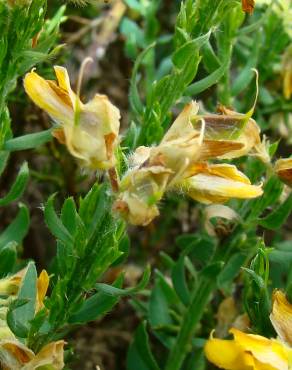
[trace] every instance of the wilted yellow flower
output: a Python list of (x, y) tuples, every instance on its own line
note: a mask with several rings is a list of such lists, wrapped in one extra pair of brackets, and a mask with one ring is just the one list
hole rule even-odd
[(27, 73), (24, 79), (24, 86), (27, 93), (36, 105), (47, 112), (56, 123), (60, 125), (60, 129), (55, 130), (55, 135), (61, 142), (65, 143), (70, 153), (75, 157), (79, 159), (84, 166), (94, 169), (108, 169), (114, 166), (115, 162), (115, 157), (114, 152), (118, 142), (118, 137), (120, 121), (120, 112), (109, 100), (105, 95), (96, 94), (92, 100), (85, 104), (82, 103), (78, 96), (72, 91), (68, 74), (66, 69), (59, 66), (54, 66), (57, 82), (44, 79), (33, 71)]
[[(210, 159), (233, 158), (245, 155), (260, 143), (259, 129), (254, 121), (250, 119), (251, 111), (246, 115), (227, 114), (223, 115), (198, 115), (198, 103), (192, 102), (187, 104), (164, 136), (160, 144), (152, 147), (139, 146), (130, 159), (131, 168), (121, 181), (118, 199), (115, 204), (114, 209), (119, 211), (131, 223), (137, 225), (146, 225), (159, 215), (158, 204), (166, 190), (181, 191), (196, 200), (207, 204), (214, 203), (221, 203), (231, 198), (240, 198), (245, 199), (257, 197), (262, 194), (261, 186), (251, 185), (249, 179), (234, 166), (225, 164), (219, 165), (209, 164), (205, 161)], [(245, 125), (250, 125), (249, 129), (244, 137)]]
[(159, 215), (158, 203), (161, 199), (165, 191), (168, 179), (172, 171), (162, 166), (152, 166), (152, 167), (130, 170), (122, 180), (120, 184), (120, 194), (114, 205), (114, 210), (119, 212), (127, 221), (134, 225), (141, 225), (145, 226), (150, 223), (153, 219)]
[(261, 185), (257, 186), (251, 184), (248, 178), (233, 165), (225, 164), (214, 164), (200, 163), (193, 166), (189, 171), (189, 176), (184, 180), (176, 182), (174, 186), (179, 187), (188, 195), (195, 200), (206, 204), (217, 203), (222, 203), (232, 198), (240, 198), (245, 199), (257, 197), (263, 194)]
[(283, 159), (279, 159), (278, 161), (276, 161), (274, 169), (276, 173), (282, 181), (291, 187), (292, 187), (292, 158), (287, 158)]
[(1, 366), (6, 370), (34, 370), (44, 368), (54, 370), (60, 370), (64, 368), (64, 363), (63, 359), (64, 355), (64, 346), (65, 342), (61, 340), (56, 342), (52, 342), (43, 347), (40, 351), (36, 354), (23, 344), (17, 340), (11, 339), (4, 340), (0, 340), (0, 352)]
[(207, 342), (205, 348), (205, 353), (208, 360), (220, 368), (228, 370), (290, 370), (292, 365), (292, 306), (287, 300), (284, 294), (280, 291), (275, 291), (273, 295), (273, 303), (272, 312), (270, 316), (271, 321), (280, 339), (270, 339), (257, 335), (247, 334), (233, 328), (229, 332), (234, 335), (234, 340), (224, 340), (211, 337)]

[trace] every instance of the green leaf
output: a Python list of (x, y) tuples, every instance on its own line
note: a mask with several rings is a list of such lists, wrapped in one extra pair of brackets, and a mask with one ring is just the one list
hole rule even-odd
[(140, 66), (144, 59), (150, 51), (154, 48), (156, 44), (154, 43), (150, 45), (146, 48), (146, 49), (142, 51), (136, 59), (133, 69), (132, 74), (130, 85), (129, 99), (131, 106), (132, 109), (138, 117), (139, 116), (143, 113), (144, 108), (140, 98), (137, 86), (138, 84), (138, 73)]
[(221, 289), (226, 289), (227, 285), (232, 282), (234, 278), (238, 275), (240, 271), (240, 267), (241, 267), (246, 258), (246, 256), (240, 253), (237, 253), (232, 256), (219, 274), (217, 278), (217, 284), (220, 290)]
[(259, 224), (264, 227), (271, 230), (275, 230), (281, 227), (286, 221), (290, 214), (292, 210), (292, 195), (290, 194), (288, 198), (277, 208), (267, 216), (266, 217), (259, 220)]
[(18, 244), (20, 244), (27, 233), (29, 228), (30, 221), (28, 208), (24, 205), (20, 203), (20, 209), (16, 217), (5, 230), (1, 233), (0, 238), (0, 250), (6, 245), (10, 242), (14, 241)]
[(197, 95), (202, 92), (204, 91), (213, 85), (218, 83), (219, 81), (223, 76), (227, 70), (229, 65), (229, 59), (226, 60), (226, 61), (222, 63), (220, 67), (206, 77), (192, 84), (186, 88), (185, 93), (187, 95)]
[(51, 195), (53, 196), (50, 196), (45, 207), (44, 214), (46, 223), (53, 235), (62, 241), (66, 244), (67, 243), (69, 244), (73, 242), (72, 236), (71, 236), (69, 232), (62, 223), (60, 219), (57, 215), (54, 208), (54, 199), (55, 195)]
[[(110, 296), (102, 292), (98, 292), (83, 302), (81, 308), (75, 313), (70, 316), (68, 322), (72, 324), (80, 324), (95, 320), (106, 314), (109, 311), (117, 304), (119, 300), (119, 296)], [(122, 288), (124, 278), (121, 274), (114, 283), (113, 286), (117, 288)]]
[(14, 312), (17, 308), (24, 306), (28, 302), (27, 299), (16, 299), (10, 303), (6, 318), (8, 326), (15, 335), (20, 338), (24, 338), (27, 337), (28, 333), (28, 329), (22, 322), (15, 319)]
[(16, 200), (21, 196), (25, 189), (28, 181), (29, 175), (29, 171), (27, 163), (25, 162), (21, 167), (21, 168), (15, 181), (10, 190), (6, 196), (0, 199), (0, 206), (4, 206)]
[(159, 370), (157, 363), (151, 352), (148, 335), (146, 329), (146, 323), (144, 322), (139, 325), (139, 326), (135, 333), (134, 340), (130, 346), (129, 351), (127, 357), (127, 370)]
[(167, 325), (172, 324), (172, 320), (169, 311), (170, 311), (168, 298), (165, 293), (161, 285), (160, 279), (156, 278), (154, 287), (151, 292), (150, 300), (149, 305), (149, 322), (152, 327), (155, 328), (159, 327), (163, 325)]
[(146, 287), (148, 283), (150, 278), (151, 270), (150, 266), (147, 266), (140, 281), (137, 285), (137, 286), (133, 288), (121, 289), (114, 286), (102, 283), (98, 283), (95, 285), (96, 289), (105, 294), (112, 296), (119, 297), (124, 296), (133, 295), (138, 293)]
[(12, 271), (16, 263), (17, 255), (17, 251), (16, 246), (17, 248), (17, 243), (12, 241), (3, 247), (0, 251), (0, 278), (4, 277), (6, 275)]
[(185, 257), (181, 256), (178, 261), (174, 266), (172, 270), (172, 275), (171, 273), (173, 285), (177, 294), (180, 298), (183, 303), (187, 306), (189, 304), (190, 300), (190, 294), (189, 289), (187, 285), (185, 274)]
[[(27, 302), (19, 307), (15, 308), (11, 314), (12, 314), (14, 322), (20, 325), (29, 330), (30, 326), (30, 321), (34, 318), (36, 306), (37, 288), (37, 274), (34, 262), (30, 262), (27, 267), (27, 269), (24, 277), (23, 277), (21, 285), (19, 289), (17, 298), (20, 300), (26, 300)], [(22, 338), (26, 337), (27, 333), (24, 332), (19, 335)]]
[(6, 141), (4, 144), (4, 148), (3, 149), (7, 151), (16, 151), (28, 149), (32, 149), (44, 144), (52, 140), (52, 132), (53, 128), (48, 130), (37, 133), (29, 134), (11, 139)]

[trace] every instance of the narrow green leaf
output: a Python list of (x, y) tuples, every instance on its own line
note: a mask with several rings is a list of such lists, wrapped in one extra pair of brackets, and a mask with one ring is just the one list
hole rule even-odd
[(53, 235), (65, 243), (72, 243), (73, 241), (72, 237), (69, 232), (62, 223), (60, 219), (57, 215), (54, 208), (54, 199), (55, 195), (51, 195), (53, 196), (50, 196), (45, 207), (44, 214), (46, 223)]
[(151, 270), (150, 266), (147, 266), (140, 281), (137, 285), (137, 286), (133, 288), (121, 289), (114, 286), (102, 283), (97, 283), (95, 287), (96, 287), (96, 289), (105, 294), (118, 297), (137, 294), (138, 293), (146, 287), (148, 283), (150, 278)]
[[(106, 314), (109, 311), (117, 304), (119, 300), (119, 296), (110, 296), (102, 292), (98, 292), (86, 300), (82, 305), (80, 309), (76, 313), (72, 314), (68, 321), (69, 323), (74, 324), (80, 324), (95, 320)], [(122, 288), (124, 278), (121, 274), (115, 282), (114, 282), (113, 286), (117, 288)]]
[(133, 343), (130, 346), (127, 358), (127, 370), (159, 370), (159, 367), (152, 353), (150, 348), (148, 335), (146, 329), (146, 323), (144, 322), (139, 325), (139, 326), (135, 334)]
[(14, 241), (18, 244), (20, 244), (27, 233), (29, 228), (30, 220), (28, 208), (24, 205), (20, 203), (20, 209), (16, 217), (5, 230), (1, 233), (0, 238), (0, 250), (7, 244), (12, 241)]
[(17, 251), (16, 246), (17, 248), (17, 243), (15, 242), (11, 242), (6, 245), (0, 250), (0, 278), (4, 277), (5, 276), (12, 271), (15, 265), (17, 257)]
[(185, 305), (187, 306), (189, 304), (190, 298), (190, 294), (189, 289), (187, 285), (185, 274), (185, 257), (181, 256), (178, 261), (174, 266), (172, 270), (172, 275), (171, 273), (173, 285), (177, 294)]
[[(37, 287), (37, 273), (34, 262), (30, 262), (27, 267), (26, 273), (22, 281), (18, 294), (17, 298), (20, 300), (27, 300), (27, 303), (18, 307), (13, 310), (12, 314), (15, 322), (17, 323), (21, 323), (21, 325), (29, 330), (30, 326), (30, 321), (34, 318), (36, 305)], [(26, 337), (25, 332), (20, 337)]]
[(25, 189), (28, 181), (29, 175), (29, 171), (28, 166), (26, 161), (21, 167), (17, 177), (10, 190), (6, 196), (0, 199), (0, 206), (4, 206), (16, 200), (21, 196)]
[(7, 151), (16, 151), (28, 149), (32, 149), (44, 144), (52, 140), (52, 132), (53, 128), (48, 130), (37, 133), (29, 134), (11, 139), (7, 140), (4, 144), (4, 148), (3, 149)]

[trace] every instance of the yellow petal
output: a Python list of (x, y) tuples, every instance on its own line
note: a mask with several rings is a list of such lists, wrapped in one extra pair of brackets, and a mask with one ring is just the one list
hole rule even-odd
[(241, 346), (232, 340), (228, 340), (216, 339), (213, 338), (208, 340), (204, 348), (206, 357), (210, 362), (214, 364), (220, 368), (228, 370), (251, 370), (256, 369), (255, 366), (253, 357), (249, 353), (245, 353)]
[(65, 342), (62, 340), (56, 342), (52, 342), (48, 344), (40, 350), (34, 358), (21, 369), (26, 370), (33, 370), (48, 366), (48, 368), (55, 370), (62, 370), (64, 367), (64, 348)]
[(72, 124), (74, 116), (73, 109), (70, 98), (67, 92), (59, 87), (53, 82), (47, 81), (41, 77), (33, 71), (28, 73), (27, 73), (24, 79), (24, 85), (26, 92), (36, 105), (47, 112), (52, 118), (54, 120), (59, 123), (67, 123)]
[(5, 369), (10, 370), (22, 370), (24, 365), (28, 363), (34, 357), (34, 353), (28, 348), (20, 342), (16, 340), (5, 339), (0, 341), (0, 352), (1, 364)]
[(292, 306), (286, 298), (285, 294), (279, 290), (275, 290), (273, 294), (273, 303), (272, 312), (270, 316), (271, 321), (280, 339), (292, 347)]
[(59, 66), (54, 66), (54, 69), (58, 83), (58, 86), (66, 92), (70, 98), (72, 107), (76, 108), (76, 104), (77, 102), (78, 106), (82, 105), (82, 104), (76, 94), (72, 91), (70, 83), (70, 79), (67, 71), (66, 68)]
[(15, 274), (2, 279), (0, 279), (0, 295), (16, 295), (18, 292), (21, 283), (23, 278), (24, 277), (27, 270), (27, 268), (24, 268)]
[(194, 120), (199, 109), (199, 105), (193, 101), (191, 103), (187, 104), (169, 129), (164, 136), (161, 143), (162, 144), (187, 136), (196, 134), (198, 136), (198, 131), (194, 127), (191, 120)]
[(246, 351), (252, 353), (253, 357), (262, 364), (269, 365), (271, 369), (280, 370), (288, 370), (288, 356), (289, 350), (283, 345), (279, 342), (275, 340), (266, 338), (258, 335), (246, 334), (234, 328), (230, 330), (234, 337), (234, 341), (239, 345)]
[(250, 181), (244, 174), (237, 170), (235, 166), (223, 164), (224, 165), (215, 165), (199, 164), (197, 168), (194, 165), (191, 170), (194, 175), (182, 181), (175, 184), (178, 187), (182, 187), (190, 197), (198, 201), (206, 204), (215, 203), (221, 203), (231, 198), (238, 198), (247, 199), (257, 197), (263, 194), (261, 186), (250, 185)]
[(276, 173), (282, 181), (288, 185), (288, 186), (292, 187), (292, 158), (286, 158), (284, 159), (280, 159), (275, 163), (275, 167), (274, 168)]
[(43, 302), (47, 292), (47, 290), (49, 286), (49, 277), (46, 271), (47, 270), (42, 270), (42, 271), (39, 276), (37, 282), (37, 300), (36, 311), (38, 311), (42, 308), (44, 307)]

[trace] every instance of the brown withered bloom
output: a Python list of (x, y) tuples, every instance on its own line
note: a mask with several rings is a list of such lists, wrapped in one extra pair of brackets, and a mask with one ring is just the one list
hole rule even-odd
[(242, 0), (242, 10), (247, 13), (250, 14), (252, 14), (254, 10), (255, 4), (255, 0)]
[(286, 184), (291, 187), (292, 187), (292, 158), (285, 158), (283, 159), (279, 159), (275, 164), (274, 169), (279, 178)]

